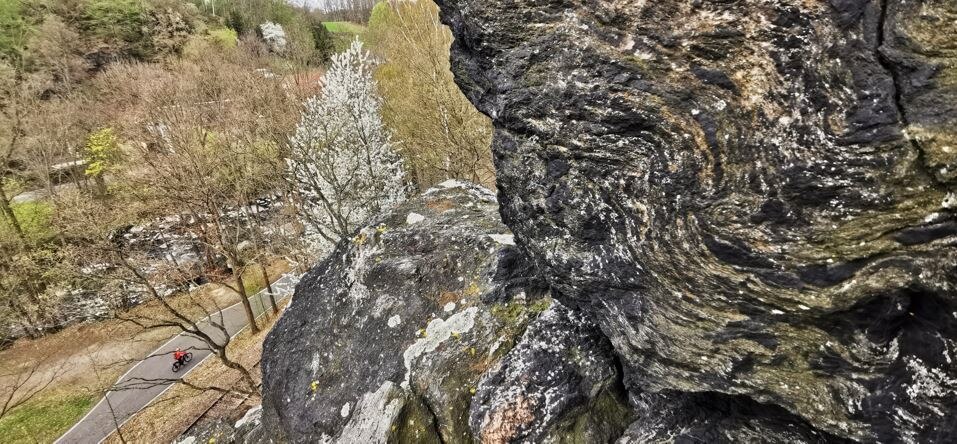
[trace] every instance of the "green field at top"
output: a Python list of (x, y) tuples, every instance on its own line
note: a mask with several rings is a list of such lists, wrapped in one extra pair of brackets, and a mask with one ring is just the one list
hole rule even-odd
[(360, 34), (365, 31), (365, 26), (356, 23), (345, 21), (339, 21), (335, 22), (323, 22), (323, 24), (327, 29), (329, 31), (333, 33), (339, 33)]

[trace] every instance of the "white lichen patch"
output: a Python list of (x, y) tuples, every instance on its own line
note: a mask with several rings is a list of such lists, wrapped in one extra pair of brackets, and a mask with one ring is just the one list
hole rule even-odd
[(619, 50), (624, 51), (629, 51), (633, 49), (635, 45), (635, 42), (631, 35), (625, 37), (625, 38), (619, 46)]
[(470, 183), (454, 179), (450, 179), (440, 183), (424, 192), (423, 195), (428, 196), (446, 190), (456, 188), (465, 190), (470, 194), (482, 200), (490, 202), (496, 202), (497, 200), (495, 194), (490, 190), (484, 187)]
[(425, 220), (425, 216), (422, 215), (414, 212), (410, 212), (407, 216), (406, 221), (407, 224), (412, 225), (419, 223)]
[(234, 428), (237, 429), (245, 425), (253, 422), (257, 422), (260, 420), (262, 413), (262, 405), (257, 405), (246, 412), (242, 418), (235, 423)]
[(392, 426), (404, 404), (404, 398), (398, 388), (390, 381), (386, 381), (374, 392), (364, 394), (356, 404), (354, 413), (343, 429), (336, 442), (345, 443), (382, 443), (386, 442)]
[(456, 179), (449, 179), (438, 184), (437, 186), (444, 189), (457, 188), (468, 188), (472, 185)]
[(457, 305), (453, 302), (449, 302), (443, 307), (443, 311), (447, 313), (454, 311)]
[(351, 409), (350, 402), (349, 404), (348, 402), (344, 404), (340, 410), (340, 415), (344, 418), (348, 417), (350, 412), (350, 407)]
[(387, 324), (389, 328), (394, 328), (401, 324), (401, 317), (398, 315), (393, 315), (387, 320)]
[(440, 318), (432, 319), (426, 328), (423, 337), (418, 340), (404, 351), (403, 356), (406, 371), (401, 387), (408, 389), (411, 375), (412, 362), (420, 356), (433, 351), (441, 344), (452, 337), (453, 333), (463, 333), (473, 329), (475, 317), (478, 311), (478, 307), (471, 307), (463, 311), (455, 314), (444, 320)]
[(943, 208), (948, 209), (953, 208), (957, 208), (957, 194), (953, 193), (949, 193), (944, 199), (941, 205)]
[(316, 375), (324, 360), (320, 353), (316, 353), (313, 357), (310, 366), (312, 370), (312, 374)]
[(500, 244), (507, 245), (515, 245), (514, 235), (510, 234), (491, 234), (487, 236), (494, 241)]
[(354, 241), (358, 245), (358, 250), (353, 260), (352, 265), (348, 270), (346, 279), (350, 286), (350, 295), (354, 301), (363, 300), (369, 296), (369, 291), (364, 282), (365, 276), (377, 263), (376, 259), (379, 258), (382, 251), (381, 245), (374, 241), (373, 230), (366, 228), (361, 231)]
[(907, 359), (907, 368), (911, 371), (913, 383), (906, 386), (906, 392), (912, 401), (920, 399), (936, 398), (957, 395), (957, 380), (950, 377), (944, 372), (937, 368), (927, 367), (924, 362), (917, 358)]

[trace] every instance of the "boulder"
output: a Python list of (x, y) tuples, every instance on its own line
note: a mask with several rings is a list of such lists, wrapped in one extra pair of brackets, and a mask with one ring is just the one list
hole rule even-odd
[[(480, 410), (472, 401), (487, 374), (499, 368), (503, 359), (515, 360), (516, 345), (530, 323), (539, 321), (541, 312), (552, 313), (547, 287), (515, 247), (511, 235), (498, 216), (496, 201), (492, 192), (472, 185), (449, 181), (383, 215), (343, 244), (302, 279), (286, 312), (266, 338), (262, 362), (263, 382), (262, 437), (291, 442), (383, 443), (476, 442), (469, 414)], [(566, 351), (595, 361), (581, 362), (564, 373), (572, 379), (562, 381), (578, 391), (568, 404), (548, 410), (550, 417), (526, 422), (546, 433), (566, 424), (575, 424), (586, 411), (573, 407), (586, 404), (621, 385), (608, 342), (592, 334), (582, 347), (597, 346), (596, 350)], [(623, 405), (623, 389), (613, 399)], [(568, 339), (555, 347), (579, 344)]]
[[(957, 279), (957, 188), (954, 131), (957, 115), (957, 6), (950, 0), (719, 1), (439, 0), (442, 18), (456, 36), (451, 55), (457, 82), (473, 103), (493, 120), (498, 192), (503, 220), (564, 305), (593, 317), (613, 345), (633, 399), (660, 396), (684, 401), (666, 429), (678, 430), (705, 422), (713, 432), (777, 441), (824, 436), (861, 441), (954, 442), (957, 433)], [(660, 436), (647, 416), (657, 414), (636, 403), (638, 420), (628, 436)]]

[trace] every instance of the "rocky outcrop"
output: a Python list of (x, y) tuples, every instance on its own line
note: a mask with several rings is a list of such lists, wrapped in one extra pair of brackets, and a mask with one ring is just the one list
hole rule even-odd
[[(265, 340), (263, 359), (263, 416), (259, 436), (289, 442), (381, 443), (473, 442), (489, 427), (480, 417), (487, 411), (501, 423), (515, 424), (516, 436), (556, 436), (569, 427), (583, 436), (618, 437), (627, 425), (628, 409), (610, 344), (584, 317), (572, 314), (559, 305), (553, 306), (546, 286), (514, 245), (511, 234), (499, 219), (494, 195), (485, 189), (450, 181), (392, 210), (342, 244), (299, 283), (291, 305)], [(519, 419), (502, 419), (501, 403), (513, 400), (496, 395), (488, 380), (521, 389), (521, 375), (531, 375), (536, 392), (523, 402)], [(598, 405), (615, 415), (595, 419), (587, 405)], [(547, 353), (536, 344), (549, 340)]]
[(825, 440), (951, 442), (957, 438), (957, 312), (957, 141), (957, 5), (947, 0), (893, 0), (767, 1), (439, 0), (443, 19), (454, 32), (453, 69), (465, 94), (495, 122), (494, 151), (502, 216), (520, 246), (544, 273), (561, 303), (594, 318), (614, 346), (639, 418), (622, 440), (735, 437), (745, 440), (790, 441)]

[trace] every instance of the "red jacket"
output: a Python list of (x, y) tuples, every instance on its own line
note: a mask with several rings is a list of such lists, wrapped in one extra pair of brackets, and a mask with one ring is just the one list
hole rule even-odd
[(179, 361), (182, 357), (186, 355), (186, 352), (180, 351), (175, 351), (173, 357), (175, 358), (173, 359)]

